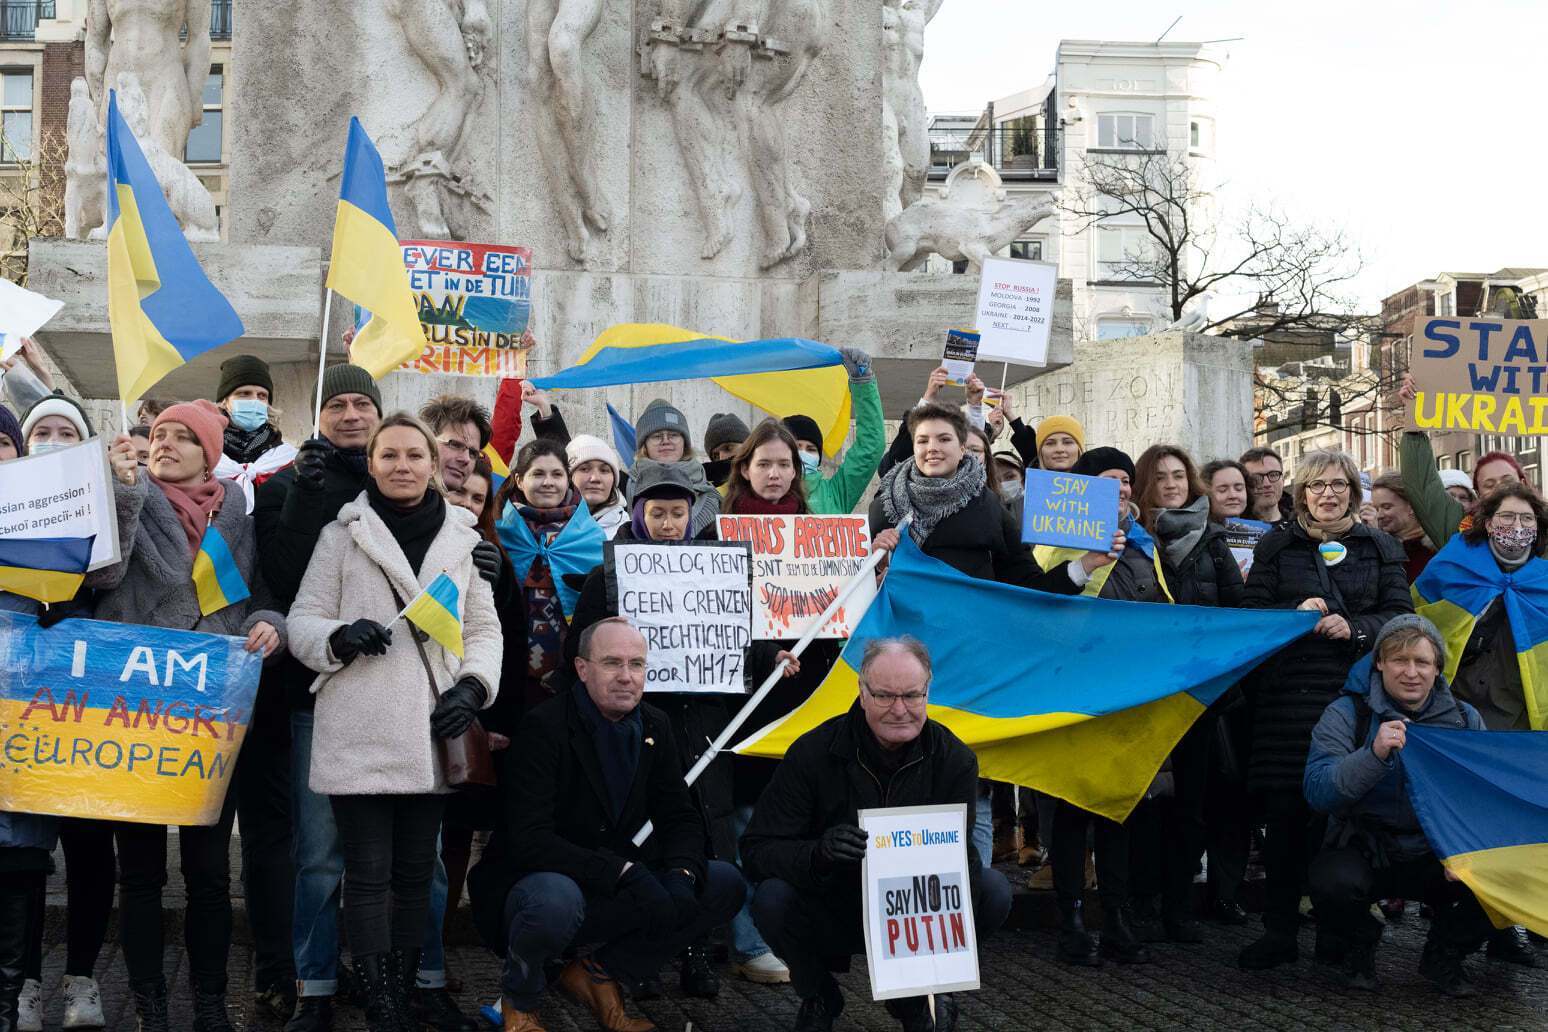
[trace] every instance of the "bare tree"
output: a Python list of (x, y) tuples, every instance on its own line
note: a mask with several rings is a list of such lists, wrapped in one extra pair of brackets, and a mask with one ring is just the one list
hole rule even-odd
[(22, 285), (26, 285), (28, 244), (33, 239), (62, 236), (64, 229), (65, 166), (69, 150), (64, 133), (54, 130), (42, 133), (38, 146), (26, 157), (0, 169), (0, 276)]

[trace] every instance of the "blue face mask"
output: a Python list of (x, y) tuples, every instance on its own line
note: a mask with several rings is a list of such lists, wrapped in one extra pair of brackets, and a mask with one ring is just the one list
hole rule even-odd
[(265, 425), (269, 416), (269, 405), (260, 399), (234, 398), (228, 402), (228, 413), (233, 424), (245, 431), (254, 431)]
[(64, 449), (73, 446), (68, 442), (49, 440), (33, 443), (28, 447), (28, 456), (40, 455)]
[(821, 458), (819, 454), (808, 452), (801, 452), (801, 459), (805, 473), (812, 473), (820, 470)]

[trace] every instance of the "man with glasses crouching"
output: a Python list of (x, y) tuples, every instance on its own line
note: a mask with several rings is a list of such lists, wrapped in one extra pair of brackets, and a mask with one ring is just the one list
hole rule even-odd
[[(758, 803), (740, 846), (748, 877), (757, 887), (751, 911), (761, 934), (789, 968), (793, 985), (801, 999), (796, 1032), (828, 1032), (842, 1009), (843, 998), (831, 972), (847, 970), (852, 956), (865, 950), (860, 864), (868, 844), (857, 818), (860, 809), (961, 803), (967, 806), (966, 828), (973, 827), (978, 765), (975, 754), (949, 730), (926, 716), (932, 669), (929, 651), (917, 639), (874, 639), (867, 644), (859, 672), (859, 696), (853, 708), (800, 737), (788, 751)], [(996, 871), (983, 867), (970, 840), (967, 845), (975, 926), (981, 939), (1003, 925), (1012, 900), (1007, 880)], [(956, 1027), (956, 1006), (949, 996), (938, 995), (934, 1020), (923, 997), (888, 1001), (886, 1007), (907, 1032), (946, 1032)]]

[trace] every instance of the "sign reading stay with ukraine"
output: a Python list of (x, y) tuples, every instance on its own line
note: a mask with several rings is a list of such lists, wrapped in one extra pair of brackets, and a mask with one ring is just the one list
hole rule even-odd
[(408, 240), (399, 242), (427, 345), (420, 356), (402, 365), (404, 371), (504, 377), (525, 377), (526, 357), (534, 342), (530, 330), (532, 251), (526, 247), (447, 241)]
[(246, 652), (240, 638), (89, 620), (68, 620), (44, 631), (31, 616), (0, 612), (0, 810), (174, 825), (213, 825), (218, 819), (248, 723), (260, 676), (261, 656)]
[(1023, 543), (1104, 551), (1111, 545), (1119, 516), (1119, 485), (1115, 479), (1083, 476), (1069, 473), (1030, 469), (1026, 473), (1022, 536)]
[(1503, 435), (1548, 435), (1548, 320), (1513, 320), (1490, 318), (1420, 318), (1414, 322), (1411, 370), (1417, 389), (1408, 425), (1421, 430), (1452, 429)]

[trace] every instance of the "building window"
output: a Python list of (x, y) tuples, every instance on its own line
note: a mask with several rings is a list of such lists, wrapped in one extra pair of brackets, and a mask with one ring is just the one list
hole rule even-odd
[(1013, 242), (1010, 246), (1009, 258), (1039, 261), (1043, 260), (1043, 240), (1021, 240)]
[(1471, 472), (1473, 463), (1473, 452), (1470, 450), (1461, 450), (1456, 453), (1456, 468), (1467, 472)]
[(1099, 281), (1149, 281), (1150, 275), (1145, 266), (1154, 259), (1154, 241), (1143, 227), (1125, 226), (1101, 226), (1097, 231), (1096, 265), (1094, 278)]
[(1111, 317), (1099, 319), (1097, 325), (1097, 340), (1110, 340), (1143, 335), (1151, 331), (1151, 322), (1142, 318)]
[(1212, 152), (1213, 142), (1213, 120), (1205, 118), (1196, 118), (1189, 121), (1189, 150), (1195, 153), (1206, 154)]
[(203, 112), (202, 123), (190, 131), (185, 151), (185, 163), (221, 163), (223, 151), (223, 67), (215, 64), (211, 69), (203, 91), (201, 101)]
[(1098, 149), (1118, 149), (1151, 150), (1155, 147), (1154, 126), (1154, 116), (1146, 114), (1098, 114)]
[(1523, 467), (1523, 471), (1525, 475), (1525, 481), (1528, 486), (1534, 487), (1539, 483), (1538, 466), (1534, 465), (1528, 465)]
[(33, 73), (27, 69), (0, 69), (0, 162), (9, 163), (31, 159), (33, 144)]

